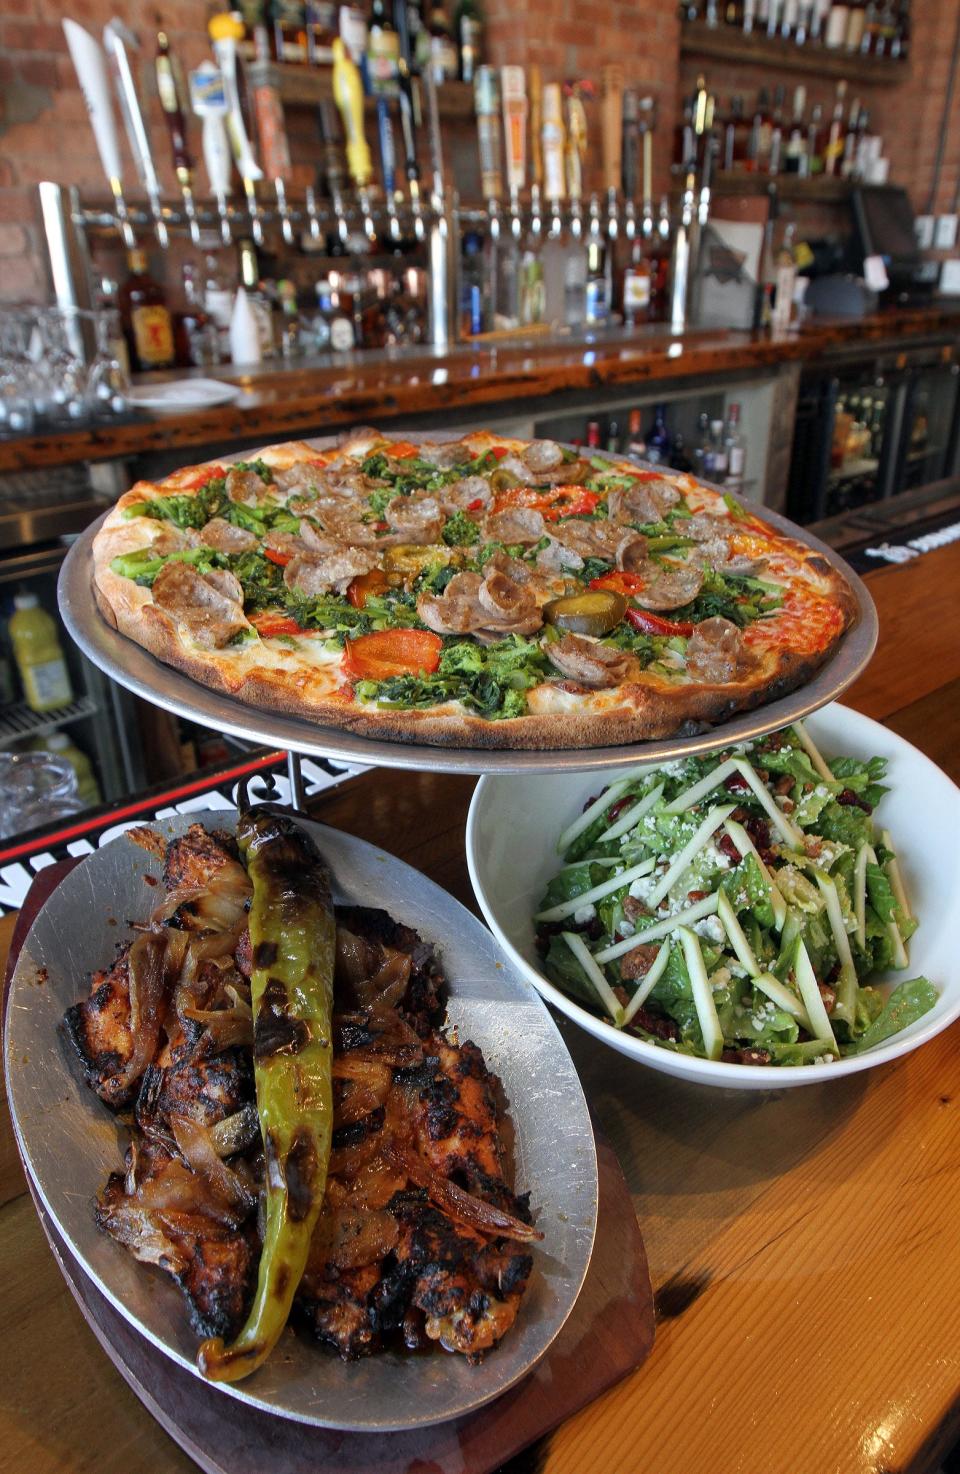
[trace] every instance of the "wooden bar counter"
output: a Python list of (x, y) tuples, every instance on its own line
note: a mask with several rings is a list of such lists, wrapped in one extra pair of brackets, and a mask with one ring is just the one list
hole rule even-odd
[(238, 401), (215, 408), (0, 442), (0, 472), (136, 455), (182, 448), (230, 444), (234, 448), (306, 436), (356, 423), (384, 423), (397, 418), (479, 420), (495, 411), (508, 414), (542, 399), (700, 378), (705, 380), (815, 360), (846, 346), (861, 350), (867, 345), (912, 346), (926, 338), (954, 344), (960, 332), (960, 304), (933, 303), (926, 307), (887, 311), (866, 318), (816, 322), (798, 332), (779, 335), (723, 330), (672, 335), (662, 326), (603, 334), (590, 342), (539, 335), (522, 342), (461, 346), (444, 353), (426, 349), (390, 353), (362, 352), (286, 368), (266, 365), (248, 374), (227, 368), (215, 372), (243, 390)]
[[(657, 1343), (643, 1368), (508, 1467), (554, 1474), (926, 1474), (960, 1433), (960, 1032), (957, 1027), (892, 1066), (797, 1091), (728, 1093), (691, 1086), (630, 1062), (564, 1022), (562, 1026), (592, 1106), (623, 1164), (647, 1247), (658, 1306)], [(153, 1474), (193, 1467), (140, 1406), (89, 1333), (50, 1255), (27, 1194), (7, 1117), (0, 1126), (0, 1474)], [(878, 654), (846, 700), (916, 744), (955, 778), (960, 778), (960, 642), (957, 638), (956, 590), (960, 584), (960, 542), (869, 576), (882, 623)], [(471, 905), (464, 855), (464, 820), (473, 780), (423, 773), (369, 772), (317, 802), (317, 817), (395, 851)]]

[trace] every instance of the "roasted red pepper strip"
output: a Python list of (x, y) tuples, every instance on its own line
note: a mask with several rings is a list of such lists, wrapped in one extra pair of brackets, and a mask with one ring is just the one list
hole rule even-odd
[(276, 612), (266, 612), (251, 616), (250, 621), (263, 639), (278, 635), (294, 635), (306, 633), (293, 618)]
[(196, 491), (201, 489), (212, 481), (224, 478), (227, 474), (228, 468), (220, 466), (211, 466), (202, 469), (195, 478), (194, 478), (181, 489), (188, 491)]
[(644, 578), (638, 574), (627, 572), (614, 571), (590, 581), (589, 588), (601, 590), (611, 590), (629, 597), (643, 590), (645, 583)]
[(437, 670), (443, 646), (441, 638), (432, 631), (399, 628), (373, 632), (345, 642), (343, 664), (344, 672), (355, 679), (383, 680), (392, 676), (424, 673), (431, 674)]
[(269, 547), (263, 549), (263, 556), (269, 561), (280, 567), (284, 567), (291, 561), (291, 555), (277, 551)]
[(694, 627), (693, 623), (669, 621), (647, 611), (635, 608), (629, 608), (625, 617), (640, 633), (652, 635), (690, 637), (693, 633)]
[(541, 512), (546, 521), (558, 521), (561, 517), (587, 515), (595, 510), (601, 499), (600, 494), (578, 485), (566, 485), (548, 489), (519, 486), (507, 489), (497, 494), (493, 506), (495, 512), (514, 507), (529, 507)]
[(389, 582), (381, 569), (374, 569), (367, 573), (355, 577), (348, 586), (347, 597), (351, 605), (356, 608), (361, 609), (365, 607), (368, 597), (385, 592), (389, 587)]

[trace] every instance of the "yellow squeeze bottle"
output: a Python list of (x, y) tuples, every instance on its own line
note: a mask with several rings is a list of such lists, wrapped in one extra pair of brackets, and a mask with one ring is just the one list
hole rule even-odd
[(36, 712), (43, 713), (69, 704), (73, 697), (69, 676), (54, 620), (39, 604), (36, 594), (24, 593), (14, 597), (15, 611), (9, 622), (9, 633), (27, 704)]

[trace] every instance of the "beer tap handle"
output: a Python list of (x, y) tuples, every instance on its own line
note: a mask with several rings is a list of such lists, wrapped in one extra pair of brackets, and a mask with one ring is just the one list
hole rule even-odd
[(104, 27), (103, 42), (113, 70), (114, 78), (129, 143), (140, 179), (148, 198), (158, 244), (165, 249), (169, 246), (169, 237), (162, 209), (160, 184), (153, 159), (147, 129), (140, 106), (138, 91), (128, 49), (138, 49), (137, 37), (121, 22), (114, 18)]

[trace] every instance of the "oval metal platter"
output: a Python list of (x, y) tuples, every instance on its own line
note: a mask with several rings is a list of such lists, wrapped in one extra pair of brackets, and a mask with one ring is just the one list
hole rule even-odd
[[(878, 622), (874, 603), (859, 576), (831, 548), (765, 505), (755, 508), (772, 526), (820, 553), (846, 578), (857, 600), (858, 616), (830, 661), (797, 691), (699, 733), (636, 744), (550, 751), (457, 748), (367, 738), (302, 718), (258, 708), (206, 688), (163, 663), (110, 626), (100, 614), (93, 592), (92, 542), (104, 518), (100, 518), (77, 539), (62, 565), (58, 588), (61, 615), (70, 634), (85, 655), (107, 675), (144, 700), (200, 724), (248, 740), (310, 755), (378, 766), (474, 774), (496, 774), (596, 770), (622, 765), (626, 761), (664, 761), (708, 752), (736, 741), (745, 741), (786, 726), (838, 698), (866, 667), (877, 644)], [(443, 440), (454, 437), (413, 433), (409, 440)], [(330, 448), (330, 437), (306, 442), (318, 449)]]
[[(438, 1350), (414, 1357), (392, 1350), (349, 1365), (288, 1329), (265, 1366), (243, 1383), (210, 1387), (210, 1396), (229, 1395), (268, 1412), (316, 1426), (375, 1433), (410, 1429), (466, 1415), (505, 1392), (531, 1370), (556, 1338), (579, 1294), (591, 1256), (597, 1215), (597, 1159), (590, 1117), (575, 1068), (544, 1003), (510, 966), (487, 929), (440, 887), (403, 862), (354, 837), (305, 821), (334, 875), (334, 900), (383, 907), (437, 945), (451, 986), (448, 1017), (462, 1039), (473, 1039), (503, 1083), (512, 1127), (515, 1190), (529, 1192), (543, 1241), (534, 1247), (534, 1271), (513, 1329), (479, 1367)], [(146, 916), (156, 899), (143, 877), (160, 875), (160, 862), (123, 837), (93, 854), (65, 878), (36, 919), (23, 947), (10, 987), (6, 1023), (7, 1088), (20, 1153), (45, 1207), (82, 1267), (118, 1311), (158, 1348), (195, 1375), (196, 1339), (190, 1330), (182, 1293), (164, 1273), (140, 1264), (94, 1226), (93, 1199), (110, 1171), (121, 1168), (124, 1131), (86, 1085), (59, 1027), (63, 1011), (86, 991), (90, 972), (110, 963), (117, 943), (130, 935), (129, 920)], [(183, 832), (190, 822), (232, 829), (234, 814), (178, 816), (152, 826), (169, 837)]]

